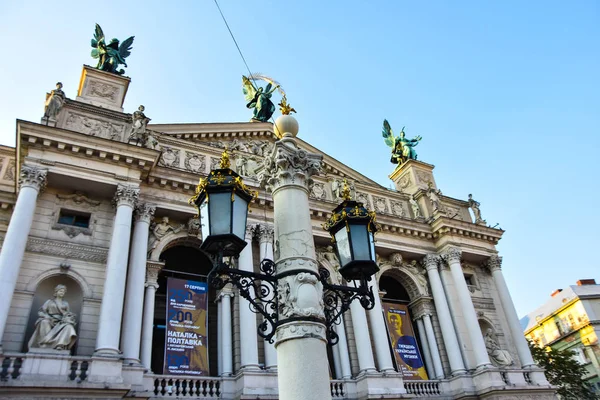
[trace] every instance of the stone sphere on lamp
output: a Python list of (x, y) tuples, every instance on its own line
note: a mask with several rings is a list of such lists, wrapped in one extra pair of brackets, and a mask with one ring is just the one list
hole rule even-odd
[(289, 115), (280, 115), (276, 120), (274, 124), (274, 129), (275, 133), (278, 138), (287, 137), (295, 137), (298, 133), (299, 129), (299, 125), (297, 121), (293, 116)]

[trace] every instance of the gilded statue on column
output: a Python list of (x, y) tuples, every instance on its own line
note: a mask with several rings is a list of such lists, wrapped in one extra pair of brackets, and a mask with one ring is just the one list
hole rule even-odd
[(405, 137), (404, 126), (402, 129), (399, 136), (395, 136), (389, 123), (386, 119), (384, 119), (383, 126), (382, 135), (387, 146), (392, 149), (391, 162), (394, 164), (401, 164), (410, 159), (417, 160), (417, 154), (414, 148), (419, 143), (422, 138), (421, 136), (417, 136), (413, 139), (409, 139)]
[(68, 350), (72, 348), (77, 339), (77, 334), (75, 328), (76, 322), (76, 318), (75, 314), (71, 312), (68, 302), (63, 299), (67, 290), (65, 285), (60, 284), (55, 287), (53, 298), (46, 301), (42, 306), (38, 312), (38, 318), (35, 324), (35, 329), (29, 341), (28, 346), (30, 350), (34, 348), (47, 348), (59, 350)]
[(116, 70), (121, 64), (127, 67), (125, 60), (131, 53), (132, 45), (135, 36), (132, 36), (120, 43), (118, 39), (114, 38), (106, 45), (105, 36), (100, 26), (97, 23), (95, 27), (94, 37), (91, 41), (91, 46), (93, 49), (91, 54), (94, 59), (98, 59), (97, 69), (108, 72), (120, 75), (123, 75), (125, 71), (122, 69)]

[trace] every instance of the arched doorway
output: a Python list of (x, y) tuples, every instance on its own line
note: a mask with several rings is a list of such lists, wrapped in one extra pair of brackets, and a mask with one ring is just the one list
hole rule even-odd
[[(413, 324), (409, 303), (413, 300), (403, 282), (407, 277), (402, 275), (399, 270), (388, 270), (381, 275), (379, 282), (379, 289), (385, 292), (382, 301), (385, 322), (388, 329), (388, 336), (391, 355), (397, 371), (403, 373), (405, 379), (430, 379), (425, 369), (425, 360), (417, 324)], [(416, 355), (413, 350), (416, 345)]]
[[(206, 282), (206, 278), (212, 267), (211, 261), (199, 248), (199, 240), (178, 240), (168, 246), (160, 255), (160, 259), (164, 261), (165, 265), (158, 278), (159, 287), (156, 292), (155, 299), (153, 346), (151, 368), (156, 374), (162, 374), (163, 370), (165, 346), (166, 326), (167, 286), (167, 278), (175, 278), (202, 282)], [(208, 304), (208, 346), (209, 376), (218, 376), (218, 339), (217, 306), (215, 302), (215, 290), (209, 287)]]

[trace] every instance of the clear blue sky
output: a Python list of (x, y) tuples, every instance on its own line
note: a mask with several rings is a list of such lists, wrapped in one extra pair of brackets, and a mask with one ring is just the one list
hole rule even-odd
[[(581, 278), (599, 278), (600, 213), (598, 209), (600, 161), (600, 3), (594, 0), (562, 1), (304, 1), (300, 2), (219, 0), (221, 6), (253, 72), (269, 73), (283, 84), (300, 123), (300, 137), (389, 188), (388, 174), (393, 170), (388, 150), (380, 136), (382, 121), (386, 117), (397, 131), (404, 125), (409, 136), (424, 136), (417, 150), (421, 160), (435, 165), (436, 182), (446, 195), (466, 199), (469, 192), (480, 202), (484, 219), (507, 230), (498, 248), (504, 259), (504, 272), (520, 316), (546, 301), (551, 291), (569, 285)], [(4, 91), (0, 99), (0, 143), (14, 146), (15, 118), (40, 121), (45, 94), (60, 80), (68, 97), (75, 98), (83, 63), (95, 64), (89, 53), (95, 21), (101, 24), (108, 38), (136, 36), (126, 73), (133, 79), (124, 108), (130, 113), (143, 103), (153, 123), (248, 121), (252, 113), (245, 109), (240, 77), (247, 72), (212, 0), (171, 2), (160, 1), (96, 2), (3, 1), (0, 5), (0, 35), (3, 51), (0, 70)]]

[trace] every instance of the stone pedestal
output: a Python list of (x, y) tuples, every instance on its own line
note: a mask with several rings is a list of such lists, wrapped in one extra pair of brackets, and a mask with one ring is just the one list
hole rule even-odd
[(116, 111), (123, 112), (123, 104), (131, 78), (99, 70), (90, 66), (84, 65), (76, 99), (75, 100)]
[(398, 191), (412, 195), (419, 191), (420, 189), (427, 190), (429, 181), (433, 184), (433, 188), (437, 190), (437, 188), (433, 174), (434, 165), (429, 164), (414, 160), (410, 160), (397, 167), (388, 177), (394, 182), (395, 186)]

